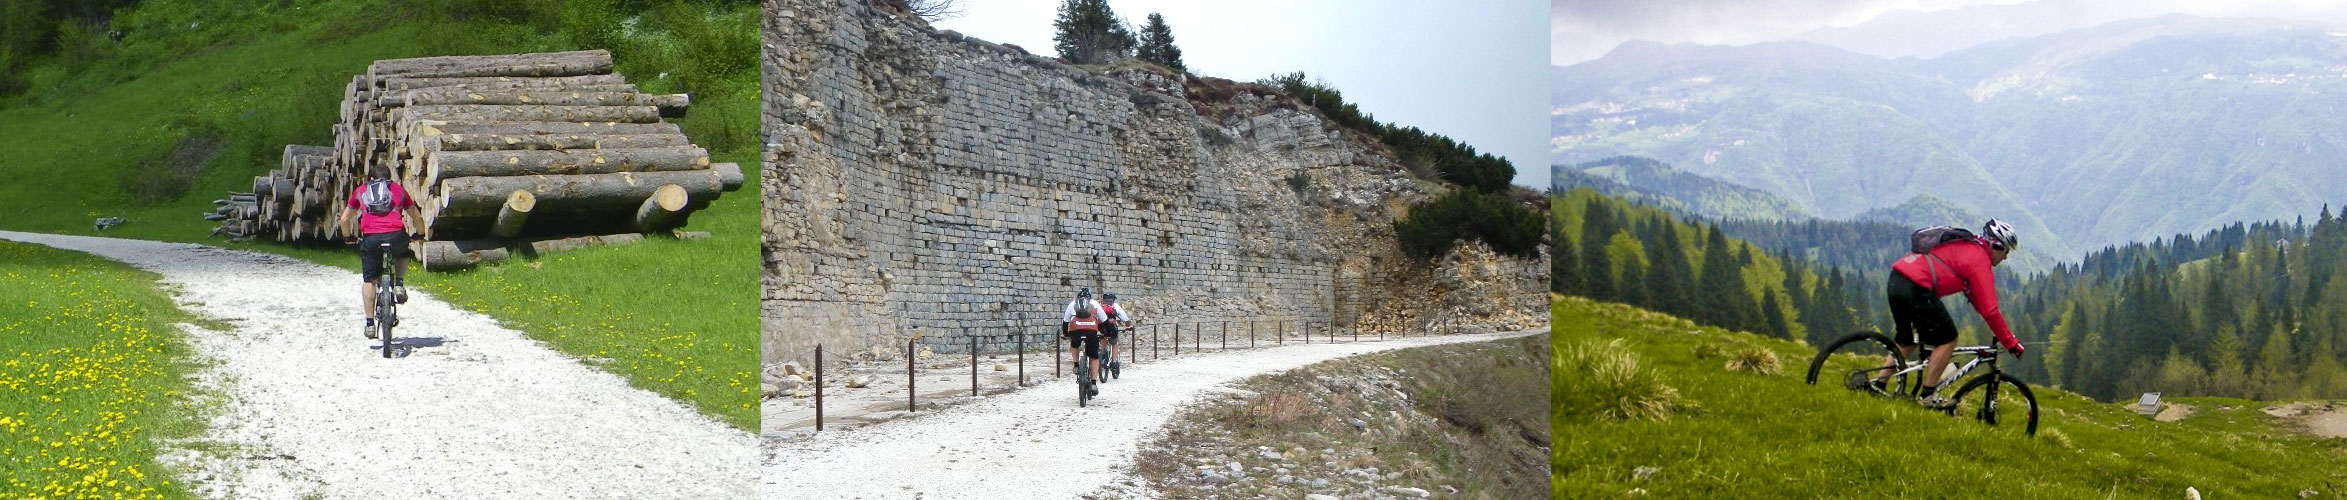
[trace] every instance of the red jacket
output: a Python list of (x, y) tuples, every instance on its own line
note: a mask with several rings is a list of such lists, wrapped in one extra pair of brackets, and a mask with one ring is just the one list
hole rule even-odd
[(1999, 342), (2011, 341), (2013, 336), (1999, 309), (1989, 251), (1985, 243), (1975, 240), (1951, 242), (1936, 247), (1929, 253), (1938, 259), (1937, 263), (1918, 254), (1910, 254), (1899, 259), (1892, 266), (1892, 270), (1931, 290), (1938, 297), (1964, 292)]

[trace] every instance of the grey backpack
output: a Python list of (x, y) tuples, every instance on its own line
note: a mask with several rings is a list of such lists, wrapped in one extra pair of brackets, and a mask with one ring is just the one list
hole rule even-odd
[(395, 209), (392, 188), (392, 182), (388, 180), (375, 180), (369, 182), (364, 188), (360, 196), (360, 202), (367, 214), (379, 216), (390, 214)]
[(1925, 266), (1936, 284), (1936, 268), (1942, 266), (1948, 266), (1945, 262), (1930, 254), (1931, 249), (1950, 242), (1963, 241), (1975, 239), (1974, 234), (1966, 229), (1942, 225), (1929, 227), (1917, 230), (1911, 234), (1911, 253), (1920, 254), (1932, 262)]

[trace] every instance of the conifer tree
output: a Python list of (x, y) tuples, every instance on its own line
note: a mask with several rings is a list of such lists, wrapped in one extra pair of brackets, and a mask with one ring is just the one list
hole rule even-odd
[(1181, 51), (1174, 43), (1173, 37), (1161, 14), (1153, 12), (1147, 16), (1147, 24), (1142, 28), (1135, 57), (1178, 71), (1187, 71), (1181, 57)]
[(1138, 42), (1124, 21), (1114, 13), (1104, 0), (1064, 0), (1058, 10), (1058, 16), (1053, 25), (1055, 29), (1055, 49), (1061, 57), (1078, 64), (1101, 64), (1129, 56)]

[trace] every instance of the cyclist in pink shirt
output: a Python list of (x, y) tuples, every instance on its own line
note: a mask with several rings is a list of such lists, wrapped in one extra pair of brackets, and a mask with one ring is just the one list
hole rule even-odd
[[(371, 340), (375, 334), (375, 284), (385, 272), (384, 259), (390, 256), (396, 269), (405, 267), (404, 253), (412, 237), (407, 228), (407, 221), (421, 222), (419, 208), (400, 184), (391, 180), (381, 167), (371, 167), (369, 171), (370, 180), (352, 191), (337, 223), (346, 235), (359, 235), (355, 239), (361, 253), (362, 273), (362, 309), (365, 315), (365, 333)], [(398, 283), (394, 272), (400, 303), (405, 301), (404, 283)], [(387, 242), (391, 244), (390, 255), (385, 255), (381, 245)], [(355, 232), (351, 225), (355, 217), (357, 224)]]
[(1896, 330), (1894, 338), (1902, 357), (1912, 355), (1917, 344), (1932, 347), (1924, 372), (1922, 404), (1935, 409), (1953, 407), (1953, 402), (1934, 392), (1941, 372), (1949, 363), (1957, 333), (1953, 320), (1939, 299), (1948, 295), (1964, 293), (2005, 351), (2019, 358), (2025, 350), (2011, 332), (1998, 305), (1993, 267), (2004, 261), (2018, 244), (2016, 235), (2008, 224), (1991, 218), (1979, 237), (1945, 242), (1924, 253), (1910, 254), (1893, 262), (1887, 292)]

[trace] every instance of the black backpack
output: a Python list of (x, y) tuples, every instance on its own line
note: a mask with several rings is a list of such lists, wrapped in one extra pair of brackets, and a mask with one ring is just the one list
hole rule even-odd
[(1977, 237), (1967, 229), (1941, 225), (1918, 229), (1911, 234), (1911, 253), (1920, 254), (1933, 263), (1927, 263), (1927, 272), (1931, 273), (1932, 280), (1936, 285), (1936, 268), (1942, 266), (1948, 266), (1945, 262), (1930, 254), (1931, 250), (1946, 243), (1972, 240)]

